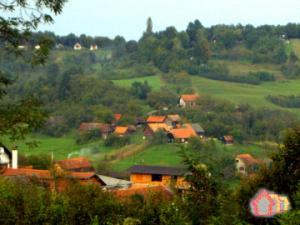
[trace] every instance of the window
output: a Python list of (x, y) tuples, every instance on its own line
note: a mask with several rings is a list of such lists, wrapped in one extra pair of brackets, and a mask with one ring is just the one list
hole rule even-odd
[(152, 177), (152, 181), (162, 181), (162, 175), (158, 174), (153, 174)]
[(244, 167), (239, 167), (240, 172), (241, 171), (244, 171), (245, 170)]

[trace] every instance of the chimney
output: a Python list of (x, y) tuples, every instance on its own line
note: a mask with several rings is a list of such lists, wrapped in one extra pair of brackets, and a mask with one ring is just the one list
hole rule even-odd
[(12, 149), (12, 169), (18, 169), (18, 153), (17, 146), (14, 146), (13, 150), (14, 149), (13, 151)]

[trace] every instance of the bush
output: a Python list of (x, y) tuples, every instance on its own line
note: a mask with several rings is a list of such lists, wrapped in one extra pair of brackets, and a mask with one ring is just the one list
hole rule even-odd
[(114, 146), (116, 147), (120, 147), (130, 144), (130, 140), (129, 136), (126, 136), (120, 137), (114, 134), (109, 135), (106, 139), (105, 138), (104, 145), (110, 147)]
[(99, 139), (101, 136), (102, 135), (100, 130), (98, 129), (95, 129), (79, 134), (78, 138), (76, 139), (76, 143), (78, 144), (82, 144), (86, 143), (90, 141), (94, 141), (99, 140)]
[(154, 144), (158, 144), (156, 145), (167, 143), (168, 141), (166, 133), (162, 130), (158, 130), (160, 131), (155, 132), (152, 136), (150, 140), (151, 143)]
[(267, 100), (273, 103), (274, 104), (278, 105), (282, 107), (291, 108), (300, 108), (300, 95), (297, 96), (295, 95), (286, 96), (282, 95), (275, 96), (269, 95), (268, 97), (267, 95)]

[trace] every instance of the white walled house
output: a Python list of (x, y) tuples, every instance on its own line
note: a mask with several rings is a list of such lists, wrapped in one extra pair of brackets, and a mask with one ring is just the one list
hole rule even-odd
[(7, 168), (11, 167), (12, 159), (12, 153), (5, 147), (1, 145), (0, 146), (0, 168), (4, 167)]
[(81, 44), (80, 43), (76, 43), (73, 48), (75, 50), (81, 50), (82, 48)]
[(179, 105), (184, 108), (187, 107), (193, 107), (197, 105), (197, 101), (199, 98), (199, 96), (195, 94), (188, 94), (184, 95), (181, 95), (179, 101)]
[(242, 175), (247, 176), (255, 173), (263, 163), (265, 162), (261, 160), (253, 157), (252, 155), (248, 154), (240, 154), (235, 157), (236, 166), (236, 172), (238, 175)]

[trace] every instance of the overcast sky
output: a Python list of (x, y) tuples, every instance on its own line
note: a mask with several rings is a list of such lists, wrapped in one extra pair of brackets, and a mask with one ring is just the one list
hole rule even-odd
[(154, 31), (162, 30), (169, 26), (175, 26), (178, 31), (185, 30), (189, 22), (199, 19), (204, 26), (208, 26), (216, 24), (238, 24), (236, 23), (257, 25), (266, 24), (285, 24), (289, 22), (300, 22), (300, 0), (84, 0), (69, 0), (64, 9), (62, 14), (56, 17), (54, 25), (46, 25), (41, 27), (41, 30), (49, 30), (61, 35), (65, 35), (72, 32), (78, 35), (83, 33), (94, 36), (103, 36), (114, 37), (117, 35), (121, 35), (127, 39), (139, 39), (146, 26), (146, 20), (150, 15), (153, 19)]

